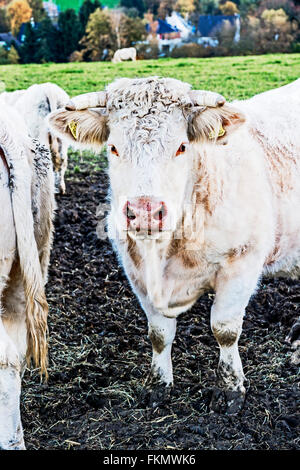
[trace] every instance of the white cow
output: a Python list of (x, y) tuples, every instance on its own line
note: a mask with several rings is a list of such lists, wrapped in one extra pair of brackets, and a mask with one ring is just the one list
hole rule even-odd
[(65, 111), (57, 111), (50, 116), (52, 128), (62, 136), (87, 144), (108, 144), (111, 205), (109, 232), (131, 284), (148, 318), (149, 334), (153, 347), (152, 376), (168, 387), (173, 383), (171, 349), (176, 329), (176, 318), (191, 307), (202, 294), (210, 290), (215, 292), (211, 315), (211, 327), (220, 349), (218, 372), (218, 386), (212, 398), (212, 409), (235, 413), (242, 407), (245, 392), (243, 370), (238, 350), (238, 341), (241, 333), (244, 313), (250, 298), (255, 292), (262, 276), (285, 271), (296, 276), (300, 270), (300, 80), (279, 89), (266, 92), (248, 100), (227, 104), (222, 96), (212, 92), (192, 91), (188, 84), (169, 78), (150, 77), (139, 79), (120, 79), (108, 86), (105, 92), (92, 93), (74, 98)]
[(136, 57), (137, 53), (135, 48), (133, 47), (129, 47), (131, 48), (126, 48), (118, 49), (114, 54), (112, 61), (114, 63), (118, 63), (124, 61), (133, 60), (131, 61), (136, 61)]
[(30, 136), (35, 139), (38, 139), (41, 144), (47, 146), (51, 152), (55, 173), (55, 183), (56, 191), (64, 194), (66, 189), (64, 178), (68, 162), (68, 145), (50, 133), (45, 119), (49, 113), (64, 106), (70, 99), (67, 93), (61, 88), (55, 84), (51, 83), (46, 83), (42, 84), (36, 84), (31, 86), (26, 90), (19, 90), (12, 92), (3, 92), (0, 96), (0, 102), (5, 103), (16, 108), (23, 118), (27, 125)]
[(52, 216), (54, 205), (53, 182), (53, 172), (49, 151), (35, 141), (28, 138), (26, 125), (15, 110), (6, 105), (0, 104), (0, 216), (1, 223), (0, 236), (0, 444), (0, 449), (24, 449), (23, 433), (20, 415), (20, 402), (21, 380), (27, 358), (27, 364), (32, 359), (37, 367), (41, 367), (41, 373), (46, 373), (47, 361), (47, 319), (48, 307), (43, 286), (46, 281), (52, 235)]

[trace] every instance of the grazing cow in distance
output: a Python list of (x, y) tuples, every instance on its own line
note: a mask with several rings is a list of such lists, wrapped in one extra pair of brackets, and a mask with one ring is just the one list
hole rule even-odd
[(28, 138), (27, 127), (20, 116), (14, 108), (1, 104), (0, 129), (0, 217), (1, 221), (0, 240), (0, 449), (17, 450), (25, 448), (20, 413), (20, 403), (21, 381), (27, 358), (27, 364), (32, 360), (42, 373), (46, 373), (47, 361), (47, 319), (48, 307), (45, 295), (44, 286), (46, 281), (52, 237), (52, 216), (54, 207), (53, 172), (50, 153), (44, 146)]
[(62, 140), (58, 138), (49, 131), (46, 120), (47, 115), (59, 108), (64, 107), (70, 98), (64, 90), (55, 84), (51, 83), (46, 83), (42, 84), (36, 84), (31, 86), (25, 90), (17, 90), (13, 92), (3, 92), (0, 96), (0, 103), (5, 103), (16, 108), (21, 113), (28, 128), (29, 135), (33, 138), (38, 140), (41, 144), (46, 146), (51, 152), (55, 174), (55, 187), (57, 192), (65, 193), (66, 189), (64, 178), (68, 162), (68, 154), (67, 156), (68, 146)]
[(218, 372), (218, 386), (213, 393), (211, 405), (213, 410), (234, 414), (242, 408), (245, 394), (243, 370), (238, 348), (245, 309), (262, 276), (285, 272), (298, 277), (300, 269), (300, 124), (300, 80), (278, 89), (266, 92), (247, 100), (230, 104), (218, 93), (190, 89), (190, 85), (174, 79), (150, 77), (138, 79), (120, 79), (109, 85), (105, 91), (78, 96), (65, 108), (49, 115), (52, 129), (68, 139), (86, 144), (108, 144), (111, 209), (108, 221), (109, 233), (133, 289), (148, 318), (149, 334), (153, 347), (151, 375), (167, 388), (173, 383), (171, 352), (178, 315), (188, 310), (203, 293), (213, 290), (215, 295), (211, 311), (211, 328), (220, 349)]
[(114, 54), (112, 61), (113, 63), (117, 63), (130, 60), (135, 61), (136, 61), (136, 57), (137, 53), (135, 48), (133, 47), (129, 47), (131, 48), (126, 48), (118, 49)]

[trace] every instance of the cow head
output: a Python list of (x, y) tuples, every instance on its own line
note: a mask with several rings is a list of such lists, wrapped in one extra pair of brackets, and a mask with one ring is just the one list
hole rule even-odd
[(50, 125), (54, 131), (68, 138), (73, 144), (77, 142), (83, 145), (101, 145), (107, 141), (108, 148), (111, 191), (112, 216), (119, 231), (128, 230), (131, 236), (160, 236), (174, 231), (184, 214), (184, 206), (190, 201), (194, 180), (193, 170), (195, 155), (199, 150), (199, 143), (214, 145), (220, 143), (244, 121), (243, 115), (233, 107), (225, 104), (225, 99), (219, 94), (206, 91), (191, 91), (189, 85), (174, 79), (151, 77), (140, 79), (120, 79), (108, 86), (105, 92), (91, 93), (75, 97), (64, 111), (58, 110), (50, 115)]

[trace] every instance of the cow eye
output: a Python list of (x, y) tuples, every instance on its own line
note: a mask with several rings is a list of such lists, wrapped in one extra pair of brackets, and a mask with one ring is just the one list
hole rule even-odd
[(186, 150), (186, 146), (183, 142), (178, 149), (176, 153), (176, 156), (183, 154)]
[(111, 153), (117, 156), (119, 156), (119, 154), (115, 146), (113, 145), (111, 145), (110, 148)]

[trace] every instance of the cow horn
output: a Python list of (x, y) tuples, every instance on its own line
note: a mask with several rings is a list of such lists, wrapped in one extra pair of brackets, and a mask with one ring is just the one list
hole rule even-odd
[(194, 105), (202, 106), (215, 107), (219, 107), (224, 105), (226, 101), (226, 99), (221, 95), (217, 93), (209, 91), (199, 90), (193, 90), (189, 92), (189, 95)]
[(77, 96), (72, 99), (65, 107), (66, 109), (72, 111), (79, 110), (83, 110), (89, 108), (104, 108), (106, 105), (107, 96), (105, 90), (100, 92), (95, 92), (83, 94)]

